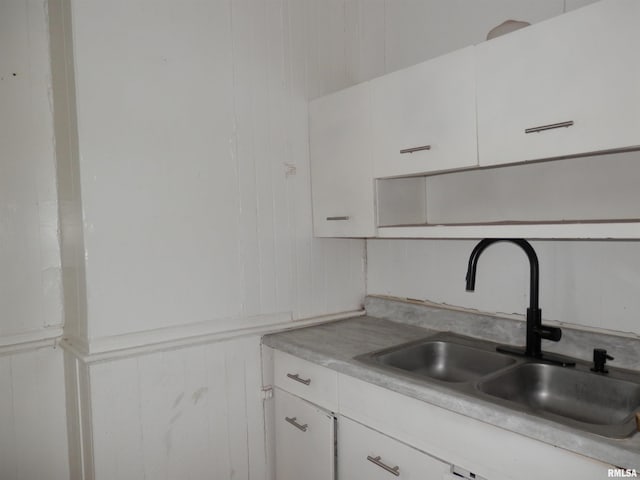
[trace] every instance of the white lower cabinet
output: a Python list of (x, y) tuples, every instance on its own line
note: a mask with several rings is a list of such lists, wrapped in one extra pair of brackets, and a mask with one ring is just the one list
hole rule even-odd
[(275, 411), (275, 471), (277, 480), (333, 480), (335, 476), (335, 418), (332, 413), (275, 387), (274, 391)]
[(449, 477), (450, 465), (409, 446), (364, 426), (345, 417), (339, 417), (338, 426), (338, 479), (343, 480), (386, 480), (395, 478), (409, 480), (440, 480)]

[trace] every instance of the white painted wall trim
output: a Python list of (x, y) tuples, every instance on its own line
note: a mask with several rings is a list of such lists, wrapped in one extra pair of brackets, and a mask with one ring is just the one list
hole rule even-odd
[(276, 331), (302, 327), (364, 315), (364, 310), (351, 311), (302, 319), (292, 320), (290, 312), (221, 320), (133, 333), (91, 340), (90, 342), (71, 336), (65, 336), (60, 342), (61, 346), (85, 364), (103, 362), (155, 352), (182, 348), (221, 341), (243, 336), (267, 334)]
[(61, 327), (51, 327), (31, 332), (27, 332), (8, 336), (0, 337), (0, 356), (10, 354), (14, 354), (18, 352), (23, 352), (45, 347), (54, 347), (63, 334), (63, 328)]

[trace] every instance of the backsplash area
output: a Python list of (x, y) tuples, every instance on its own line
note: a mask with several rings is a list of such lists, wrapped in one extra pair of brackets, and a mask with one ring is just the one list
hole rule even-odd
[[(524, 345), (525, 337), (525, 325), (524, 321), (460, 309), (391, 297), (377, 296), (367, 296), (365, 300), (367, 315), (386, 319), (397, 322), (440, 331), (449, 331), (494, 342), (515, 345)], [(605, 348), (615, 359), (609, 362), (612, 367), (640, 369), (640, 337), (617, 335), (607, 332), (599, 332), (594, 329), (583, 330), (573, 325), (559, 324), (562, 328), (562, 339), (558, 342), (543, 342), (543, 350), (562, 354), (592, 362), (593, 348)]]
[[(529, 266), (526, 257), (518, 246), (502, 243), (489, 247), (479, 261), (476, 288), (474, 292), (465, 291), (465, 276), (469, 256), (478, 240), (395, 240), (367, 240), (367, 294), (410, 298), (504, 315), (523, 315), (529, 302)], [(543, 321), (556, 321), (582, 327), (640, 336), (640, 241), (596, 241), (530, 240), (539, 258), (540, 284), (540, 305)]]

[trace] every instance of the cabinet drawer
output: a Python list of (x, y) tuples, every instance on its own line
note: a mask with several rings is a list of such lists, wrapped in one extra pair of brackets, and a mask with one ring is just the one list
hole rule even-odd
[(365, 478), (369, 480), (387, 480), (395, 478), (407, 480), (417, 479), (424, 480), (449, 478), (451, 466), (422, 452), (344, 417), (340, 417), (338, 427), (338, 477), (342, 480), (357, 480)]
[(316, 406), (276, 388), (274, 392), (275, 408), (275, 434), (276, 444), (275, 448), (276, 476), (277, 480), (333, 480), (335, 476), (335, 417), (329, 412)]
[(332, 411), (336, 411), (338, 403), (337, 398), (337, 373), (331, 370), (296, 357), (276, 350), (274, 354), (274, 384), (278, 387)]

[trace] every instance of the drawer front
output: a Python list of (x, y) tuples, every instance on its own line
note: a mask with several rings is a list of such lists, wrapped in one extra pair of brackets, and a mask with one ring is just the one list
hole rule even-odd
[(336, 411), (338, 406), (337, 393), (337, 373), (331, 370), (282, 352), (275, 350), (274, 355), (274, 385), (331, 411)]
[(450, 478), (450, 465), (445, 463), (409, 446), (368, 428), (345, 417), (339, 417), (338, 424), (338, 479), (343, 480), (390, 480), (394, 478), (408, 480), (441, 480), (445, 478)]

